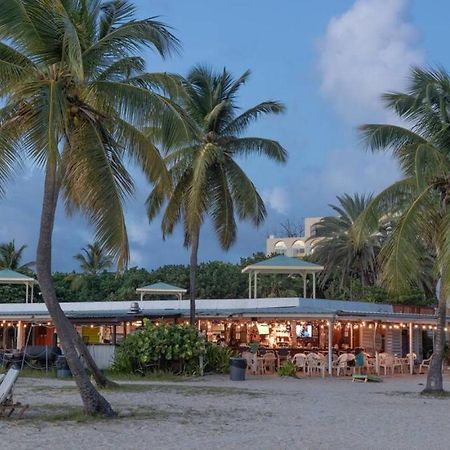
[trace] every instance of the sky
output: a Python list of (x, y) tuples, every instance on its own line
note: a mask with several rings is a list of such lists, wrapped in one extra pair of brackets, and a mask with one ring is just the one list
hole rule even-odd
[[(147, 70), (173, 72), (185, 75), (194, 64), (202, 63), (218, 69), (226, 67), (237, 77), (249, 68), (253, 75), (241, 91), (239, 102), (243, 109), (263, 101), (275, 99), (285, 103), (287, 110), (282, 116), (266, 117), (250, 128), (248, 135), (277, 139), (287, 150), (290, 156), (286, 165), (278, 165), (258, 157), (239, 161), (265, 199), (268, 211), (267, 220), (257, 229), (247, 223), (239, 223), (237, 243), (227, 252), (222, 251), (210, 226), (206, 223), (201, 235), (199, 257), (201, 261), (220, 259), (234, 262), (257, 251), (264, 251), (266, 236), (281, 231), (280, 224), (288, 220), (298, 223), (304, 217), (330, 214), (329, 203), (336, 203), (336, 195), (378, 192), (399, 177), (398, 168), (388, 155), (367, 153), (358, 138), (357, 126), (364, 123), (396, 122), (395, 118), (384, 109), (379, 99), (381, 92), (404, 89), (411, 65), (441, 66), (450, 70), (450, 55), (446, 47), (450, 1), (433, 0), (433, 8), (424, 0), (286, 0), (280, 3), (269, 0), (230, 0), (223, 2), (212, 0), (137, 0), (138, 17), (157, 16), (171, 27), (183, 46), (180, 54), (163, 61), (151, 50), (145, 52)], [(133, 169), (136, 185), (135, 197), (126, 203), (126, 216), (131, 249), (130, 265), (152, 269), (164, 264), (184, 264), (189, 262), (180, 229), (163, 242), (158, 219), (149, 224), (145, 212), (144, 202), (151, 188), (140, 173)], [(0, 199), (0, 242), (15, 239), (16, 244), (27, 244), (26, 260), (34, 260), (39, 227), (43, 180), (38, 168), (28, 167), (8, 187), (6, 198)], [(81, 216), (66, 217), (63, 209), (59, 207), (54, 231), (53, 268), (59, 271), (78, 270), (77, 263), (72, 256), (94, 239), (92, 230)]]

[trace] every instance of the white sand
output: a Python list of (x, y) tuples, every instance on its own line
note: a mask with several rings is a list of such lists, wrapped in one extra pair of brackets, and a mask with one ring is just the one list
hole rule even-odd
[[(88, 422), (56, 421), (54, 415), (62, 411), (72, 411), (81, 404), (73, 382), (41, 379), (20, 379), (16, 391), (16, 400), (28, 402), (32, 407), (23, 420), (2, 421), (0, 448), (27, 449), (37, 448), (88, 449), (259, 449), (388, 449), (433, 449), (450, 448), (450, 430), (449, 421), (450, 399), (431, 399), (418, 396), (426, 377), (417, 375), (386, 378), (383, 383), (352, 383), (349, 378), (319, 379), (252, 378), (244, 382), (232, 382), (221, 375), (188, 382), (149, 383), (135, 392), (107, 392), (106, 396), (117, 410), (125, 414), (134, 411), (135, 416), (111, 420), (96, 420)], [(450, 382), (445, 385), (450, 390)]]

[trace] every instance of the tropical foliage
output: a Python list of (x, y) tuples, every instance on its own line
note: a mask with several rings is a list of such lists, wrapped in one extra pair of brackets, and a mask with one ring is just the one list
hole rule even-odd
[(206, 345), (204, 357), (204, 365), (203, 369), (204, 373), (220, 373), (224, 374), (229, 372), (230, 358), (237, 356), (237, 353), (232, 350), (228, 347), (224, 347), (207, 341)]
[(73, 257), (80, 263), (80, 267), (84, 274), (96, 275), (101, 272), (110, 268), (113, 264), (113, 257), (105, 251), (102, 247), (97, 241), (92, 244), (88, 244), (86, 248), (82, 248), (82, 252)]
[(27, 245), (23, 245), (17, 248), (13, 239), (12, 241), (5, 243), (0, 244), (0, 269), (10, 269), (16, 271), (23, 271), (31, 268), (35, 263), (33, 262), (22, 263), (23, 253), (27, 247)]
[(205, 341), (199, 338), (196, 326), (180, 324), (155, 325), (144, 319), (144, 325), (133, 335), (128, 335), (116, 353), (113, 369), (119, 372), (144, 374), (155, 371), (166, 371), (181, 374), (194, 374), (199, 373), (199, 357), (205, 353)]
[(259, 137), (243, 137), (249, 125), (265, 114), (280, 114), (285, 108), (277, 101), (265, 101), (241, 113), (237, 103), (237, 96), (241, 87), (249, 78), (249, 70), (235, 80), (226, 69), (218, 73), (205, 66), (196, 66), (189, 72), (185, 84), (186, 95), (182, 103), (194, 126), (194, 132), (187, 135), (183, 129), (175, 129), (167, 124), (156, 130), (150, 128), (149, 135), (157, 138), (168, 150), (165, 159), (173, 186), (171, 190), (166, 189), (164, 180), (157, 182), (148, 199), (148, 216), (153, 221), (166, 201), (162, 222), (163, 236), (172, 233), (176, 224), (182, 222), (185, 235), (185, 245), (191, 247), (190, 274), (191, 322), (194, 318), (196, 289), (195, 276), (200, 230), (208, 216), (211, 220), (222, 248), (227, 250), (236, 240), (236, 219), (252, 221), (257, 227), (264, 219), (267, 213), (264, 204), (254, 185), (240, 166), (238, 158), (256, 155), (265, 156), (279, 163), (285, 162), (287, 157), (285, 149), (276, 141)]
[(133, 193), (133, 181), (125, 164), (129, 161), (136, 163), (150, 180), (165, 178), (165, 167), (157, 149), (142, 131), (150, 123), (157, 127), (161, 122), (182, 128), (186, 122), (181, 110), (164, 95), (169, 91), (179, 91), (178, 77), (165, 74), (147, 73), (140, 53), (144, 47), (151, 47), (164, 58), (178, 48), (178, 42), (164, 24), (152, 18), (136, 20), (134, 6), (126, 0), (101, 1), (97, 0), (70, 1), (60, 0), (0, 0), (0, 7), (0, 194), (4, 191), (5, 183), (25, 158), (30, 159), (45, 172), (44, 196), (36, 262), (36, 267), (43, 298), (55, 323), (66, 357), (80, 389), (86, 412), (114, 414), (106, 400), (96, 392), (79, 360), (76, 349), (83, 354), (97, 381), (104, 385), (101, 375), (80, 339), (58, 305), (51, 277), (51, 246), (55, 212), (59, 196), (63, 196), (67, 212), (79, 211), (91, 222), (95, 230), (95, 238), (117, 261), (120, 269), (128, 263), (129, 251), (123, 208), (124, 200)]
[(319, 276), (319, 280), (322, 287), (335, 275), (340, 279), (340, 289), (350, 286), (355, 279), (359, 281), (362, 286), (374, 285), (377, 280), (378, 268), (377, 257), (381, 247), (386, 238), (391, 225), (390, 221), (383, 219), (380, 214), (362, 230), (358, 230), (359, 234), (357, 243), (355, 235), (356, 231), (355, 223), (373, 197), (358, 194), (351, 196), (345, 194), (337, 197), (339, 205), (329, 205), (337, 215), (325, 217), (316, 225), (317, 234), (312, 238), (313, 260), (323, 265), (325, 269)]
[(361, 229), (374, 220), (374, 211), (382, 208), (399, 214), (398, 222), (382, 251), (382, 281), (390, 290), (395, 291), (417, 286), (424, 272), (424, 267), (431, 265), (436, 278), (440, 280), (438, 316), (438, 329), (436, 333), (433, 361), (428, 374), (426, 391), (439, 391), (443, 389), (441, 372), (445, 339), (446, 305), (450, 292), (450, 134), (450, 76), (442, 70), (432, 71), (413, 69), (408, 91), (403, 93), (396, 92), (383, 95), (387, 107), (396, 113), (409, 127), (372, 124), (361, 126), (361, 133), (371, 151), (390, 151), (399, 162), (403, 175), (402, 179), (385, 190), (373, 200), (360, 220)]

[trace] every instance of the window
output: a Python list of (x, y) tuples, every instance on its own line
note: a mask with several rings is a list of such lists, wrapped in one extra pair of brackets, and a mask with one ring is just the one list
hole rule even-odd
[(305, 242), (302, 240), (298, 240), (294, 242), (292, 246), (292, 250), (293, 256), (304, 256), (305, 254)]
[(287, 249), (287, 247), (284, 241), (279, 241), (275, 244), (274, 249), (274, 251), (275, 253), (284, 255), (286, 253)]

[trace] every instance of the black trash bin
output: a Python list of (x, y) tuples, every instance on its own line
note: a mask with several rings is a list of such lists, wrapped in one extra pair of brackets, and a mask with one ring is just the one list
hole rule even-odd
[(57, 378), (71, 378), (72, 374), (70, 369), (67, 363), (66, 357), (62, 355), (58, 355), (56, 359), (55, 366), (56, 364), (57, 374), (56, 372)]
[(242, 358), (230, 358), (230, 379), (234, 381), (244, 381), (245, 379), (245, 375), (246, 371), (247, 363), (246, 359)]

